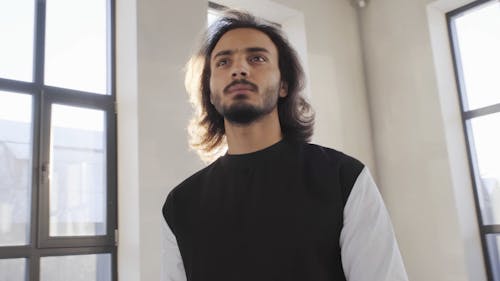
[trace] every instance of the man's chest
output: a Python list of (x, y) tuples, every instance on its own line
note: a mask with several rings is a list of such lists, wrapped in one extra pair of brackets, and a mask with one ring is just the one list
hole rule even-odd
[(233, 177), (214, 179), (205, 182), (197, 194), (190, 203), (191, 207), (184, 217), (188, 218), (178, 229), (179, 236), (185, 238), (180, 241), (193, 246), (198, 251), (258, 252), (273, 250), (296, 248), (301, 249), (335, 249), (338, 245), (338, 238), (342, 225), (342, 218), (343, 206), (340, 193), (328, 179), (312, 180), (305, 178), (303, 174), (293, 173), (284, 177), (274, 178), (270, 175), (255, 175), (250, 172), (238, 177)]

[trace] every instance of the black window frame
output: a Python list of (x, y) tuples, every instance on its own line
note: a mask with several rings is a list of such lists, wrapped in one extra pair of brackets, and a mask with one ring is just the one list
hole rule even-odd
[[(458, 91), (462, 122), (465, 139), (469, 168), (473, 191), (478, 225), (481, 241), (483, 255), (487, 277), (491, 281), (500, 281), (500, 276), (497, 272), (500, 266), (500, 259), (497, 253), (492, 253), (493, 249), (488, 246), (487, 235), (491, 234), (496, 235), (500, 235), (500, 224), (490, 225), (485, 225), (482, 215), (478, 191), (479, 185), (479, 170), (476, 158), (475, 147), (473, 141), (472, 127), (468, 122), (474, 118), (500, 113), (500, 103), (494, 104), (471, 110), (466, 110), (466, 99), (467, 99), (462, 70), (462, 64), (460, 58), (460, 52), (457, 40), (455, 27), (453, 23), (453, 19), (483, 5), (499, 1), (497, 0), (478, 0), (453, 10), (446, 13), (447, 28), (454, 70), (456, 87)], [(495, 263), (497, 268), (493, 270)]]
[[(106, 253), (111, 255), (111, 280), (118, 281), (117, 258), (117, 234), (118, 224), (117, 213), (118, 209), (117, 194), (117, 156), (116, 79), (115, 0), (107, 0), (107, 94), (100, 94), (44, 85), (46, 0), (34, 0), (34, 11), (33, 75), (33, 82), (22, 81), (0, 77), (0, 90), (14, 93), (27, 94), (32, 97), (32, 148), (31, 177), (31, 197), (29, 243), (25, 245), (0, 247), (0, 259), (26, 258), (26, 280), (33, 281), (40, 281), (40, 264), (41, 258), (54, 256), (96, 254)], [(47, 180), (47, 172), (49, 168), (50, 142), (50, 128), (51, 106), (56, 103), (63, 105), (102, 110), (105, 115), (106, 137), (106, 185), (107, 189), (106, 200), (107, 223), (105, 235), (93, 236), (49, 237), (49, 188)]]

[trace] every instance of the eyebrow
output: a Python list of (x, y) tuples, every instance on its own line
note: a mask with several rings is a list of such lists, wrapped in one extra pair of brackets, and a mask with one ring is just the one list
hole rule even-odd
[[(266, 48), (258, 47), (250, 47), (243, 50), (250, 53), (260, 52), (271, 53)], [(235, 51), (233, 50), (224, 50), (217, 52), (212, 59), (214, 59), (220, 56), (222, 56), (234, 54)]]

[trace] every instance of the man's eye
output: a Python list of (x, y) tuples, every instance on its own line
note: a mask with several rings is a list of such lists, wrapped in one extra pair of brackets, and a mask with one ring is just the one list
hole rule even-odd
[(265, 57), (261, 56), (252, 56), (250, 59), (251, 62), (264, 62), (266, 61)]
[(216, 64), (217, 67), (223, 66), (227, 64), (227, 62), (228, 64), (227, 59), (222, 59), (216, 62)]

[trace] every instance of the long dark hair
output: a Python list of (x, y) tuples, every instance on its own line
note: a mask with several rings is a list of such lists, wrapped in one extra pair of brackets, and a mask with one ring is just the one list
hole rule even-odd
[(225, 136), (224, 119), (210, 102), (210, 78), (211, 74), (210, 63), (211, 54), (219, 39), (228, 31), (238, 28), (253, 28), (266, 34), (276, 46), (279, 54), (278, 58), (281, 80), (287, 87), (287, 97), (280, 97), (278, 101), (278, 114), (283, 137), (292, 140), (305, 142), (309, 141), (313, 133), (314, 113), (311, 106), (300, 94), (304, 87), (304, 73), (295, 51), (278, 27), (263, 21), (246, 12), (235, 10), (226, 10), (222, 17), (212, 24), (203, 35), (200, 48), (190, 59), (187, 65), (185, 80), (185, 84), (195, 111), (189, 126), (190, 140), (190, 146), (197, 151), (201, 158), (208, 161), (212, 160), (218, 155), (225, 150), (227, 145)]

